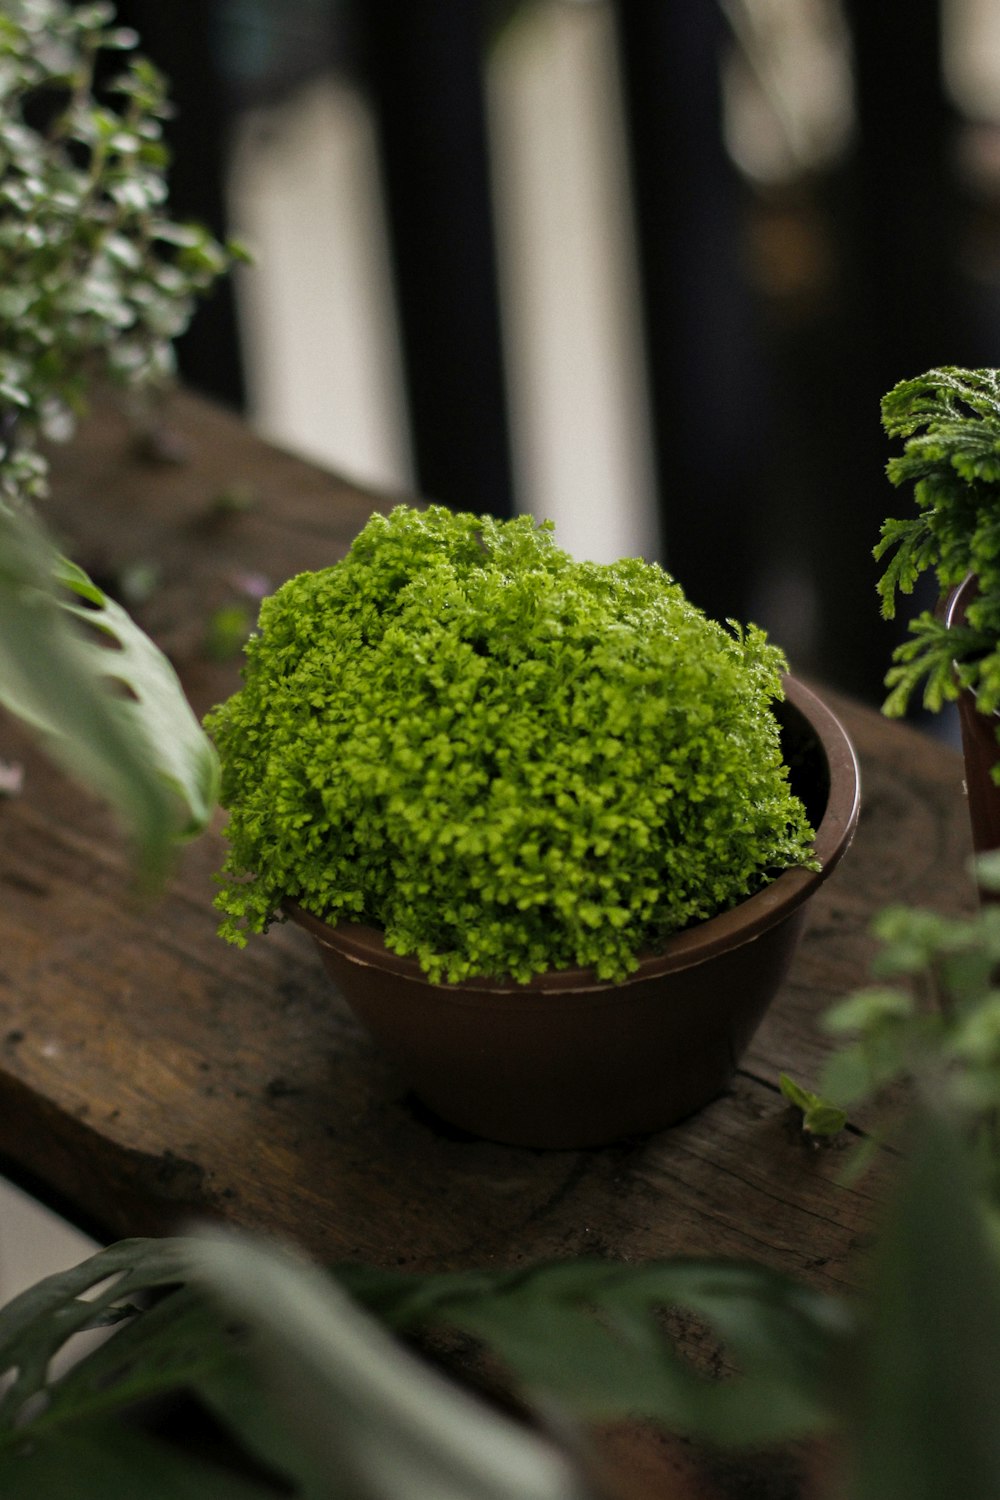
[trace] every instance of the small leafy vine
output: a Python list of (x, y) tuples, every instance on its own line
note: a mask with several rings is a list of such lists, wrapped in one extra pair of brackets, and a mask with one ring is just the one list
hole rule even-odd
[[(186, 330), (198, 298), (243, 252), (237, 244), (220, 245), (203, 226), (173, 221), (166, 208), (169, 157), (162, 130), (170, 112), (165, 79), (152, 63), (134, 52), (138, 39), (133, 31), (116, 25), (113, 4), (70, 5), (64, 0), (11, 0), (0, 15), (0, 409), (6, 415), (0, 431), (0, 500), (17, 506), (44, 493), (47, 467), (40, 444), (69, 437), (94, 376), (105, 376), (136, 394), (160, 389), (175, 372), (173, 341)], [(108, 52), (123, 57), (123, 66), (99, 83), (99, 63)]]

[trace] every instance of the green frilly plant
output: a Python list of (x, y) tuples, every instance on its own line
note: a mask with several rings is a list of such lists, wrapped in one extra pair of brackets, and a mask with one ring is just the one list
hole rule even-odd
[(433, 507), (423, 512), (399, 506), (388, 517), (373, 516), (341, 563), (291, 580), (262, 605), (258, 631), (247, 644), (243, 688), (206, 720), (221, 756), (230, 848), (218, 898), (225, 936), (239, 943), (264, 929), (289, 898), (323, 919), (362, 921), (380, 927), (391, 950), (416, 956), (432, 980), (459, 981), (474, 975), (529, 977), (552, 968), (581, 965), (612, 981), (636, 968), (638, 952), (748, 896), (789, 865), (809, 863), (812, 834), (803, 806), (790, 789), (772, 705), (782, 694), (783, 654), (758, 631), (711, 623), (658, 566), (634, 559), (606, 565), (576, 562), (555, 546), (551, 528), (524, 517), (505, 523)]
[(964, 687), (974, 690), (980, 711), (990, 714), (1000, 707), (1000, 370), (942, 367), (898, 384), (882, 400), (882, 423), (890, 436), (905, 439), (903, 451), (888, 462), (887, 475), (895, 486), (913, 485), (916, 512), (912, 517), (886, 519), (874, 554), (877, 560), (888, 560), (878, 586), (885, 618), (894, 617), (897, 593), (910, 594), (923, 575), (933, 575), (942, 594), (961, 583), (968, 574), (975, 574), (978, 593), (967, 609), (965, 625), (950, 627), (930, 609), (923, 610), (909, 625), (910, 637), (898, 646), (885, 683), (890, 690), (883, 709), (892, 716), (902, 715), (919, 689), (926, 708), (937, 712)]

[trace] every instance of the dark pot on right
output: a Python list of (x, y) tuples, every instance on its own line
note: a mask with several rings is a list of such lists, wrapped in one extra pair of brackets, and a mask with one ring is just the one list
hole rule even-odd
[[(977, 709), (975, 692), (964, 688), (959, 694), (958, 705), (965, 769), (965, 783), (974, 850), (981, 853), (1000, 848), (1000, 787), (993, 781), (992, 770), (1000, 758), (1000, 744), (997, 739), (1000, 717), (995, 713), (984, 714)], [(966, 608), (975, 596), (976, 582), (972, 575), (949, 594), (945, 604), (945, 620), (948, 627), (964, 622)]]

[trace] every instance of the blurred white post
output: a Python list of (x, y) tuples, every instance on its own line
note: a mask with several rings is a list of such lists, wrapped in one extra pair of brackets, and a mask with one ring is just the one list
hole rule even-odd
[(489, 104), (506, 362), (510, 389), (515, 478), (519, 508), (555, 522), (558, 542), (575, 556), (603, 562), (627, 555), (656, 556), (658, 532), (642, 346), (638, 281), (612, 13), (607, 3), (568, 4), (563, 0), (544, 0), (514, 18), (490, 60)]
[(242, 121), (234, 149), (229, 188), (230, 216), (234, 231), (249, 243), (257, 265), (240, 273), (238, 288), (251, 416), (264, 435), (367, 484), (389, 489), (410, 488), (411, 474), (407, 422), (373, 126), (367, 106), (354, 88), (331, 77), (310, 86), (286, 104), (249, 113)]

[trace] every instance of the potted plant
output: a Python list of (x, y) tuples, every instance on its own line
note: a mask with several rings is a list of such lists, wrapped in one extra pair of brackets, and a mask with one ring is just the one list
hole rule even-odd
[(788, 963), (806, 901), (842, 855), (857, 819), (857, 767), (842, 728), (805, 687), (785, 679), (784, 731), (772, 710), (783, 694), (783, 656), (759, 631), (710, 623), (660, 568), (635, 559), (604, 566), (576, 562), (554, 545), (550, 526), (403, 507), (370, 520), (341, 563), (291, 580), (262, 605), (258, 632), (247, 645), (243, 688), (206, 720), (221, 756), (230, 848), (218, 897), (225, 936), (240, 943), (286, 914), (310, 931), (347, 998), (427, 1103), (456, 1124), (500, 1139), (532, 1145), (581, 1145), (663, 1125), (697, 1108), (724, 1088)]
[(917, 514), (906, 519), (887, 519), (874, 557), (888, 561), (878, 585), (884, 617), (894, 617), (897, 591), (908, 595), (922, 576), (932, 573), (943, 598), (937, 610), (926, 608), (909, 624), (910, 638), (898, 645), (885, 683), (891, 690), (883, 708), (888, 715), (902, 715), (919, 689), (925, 707), (936, 712), (949, 700), (958, 700), (974, 846), (980, 851), (1000, 847), (1000, 803), (996, 713), (1000, 703), (1000, 386), (1000, 370), (942, 367), (896, 385), (882, 400), (882, 419), (889, 436), (905, 438), (904, 450), (890, 461), (886, 472), (895, 485), (913, 484)]
[[(175, 366), (173, 341), (186, 330), (198, 299), (242, 252), (236, 244), (221, 246), (203, 226), (173, 221), (168, 211), (166, 173), (169, 161), (162, 130), (170, 109), (165, 79), (150, 61), (134, 52), (138, 39), (131, 29), (117, 26), (112, 3), (73, 5), (64, 0), (10, 0), (0, 16), (0, 413), (0, 497), (17, 504), (44, 491), (47, 467), (39, 445), (69, 436), (94, 377), (105, 377), (129, 392), (137, 409), (172, 378)], [(123, 58), (121, 67), (109, 73), (107, 55)]]

